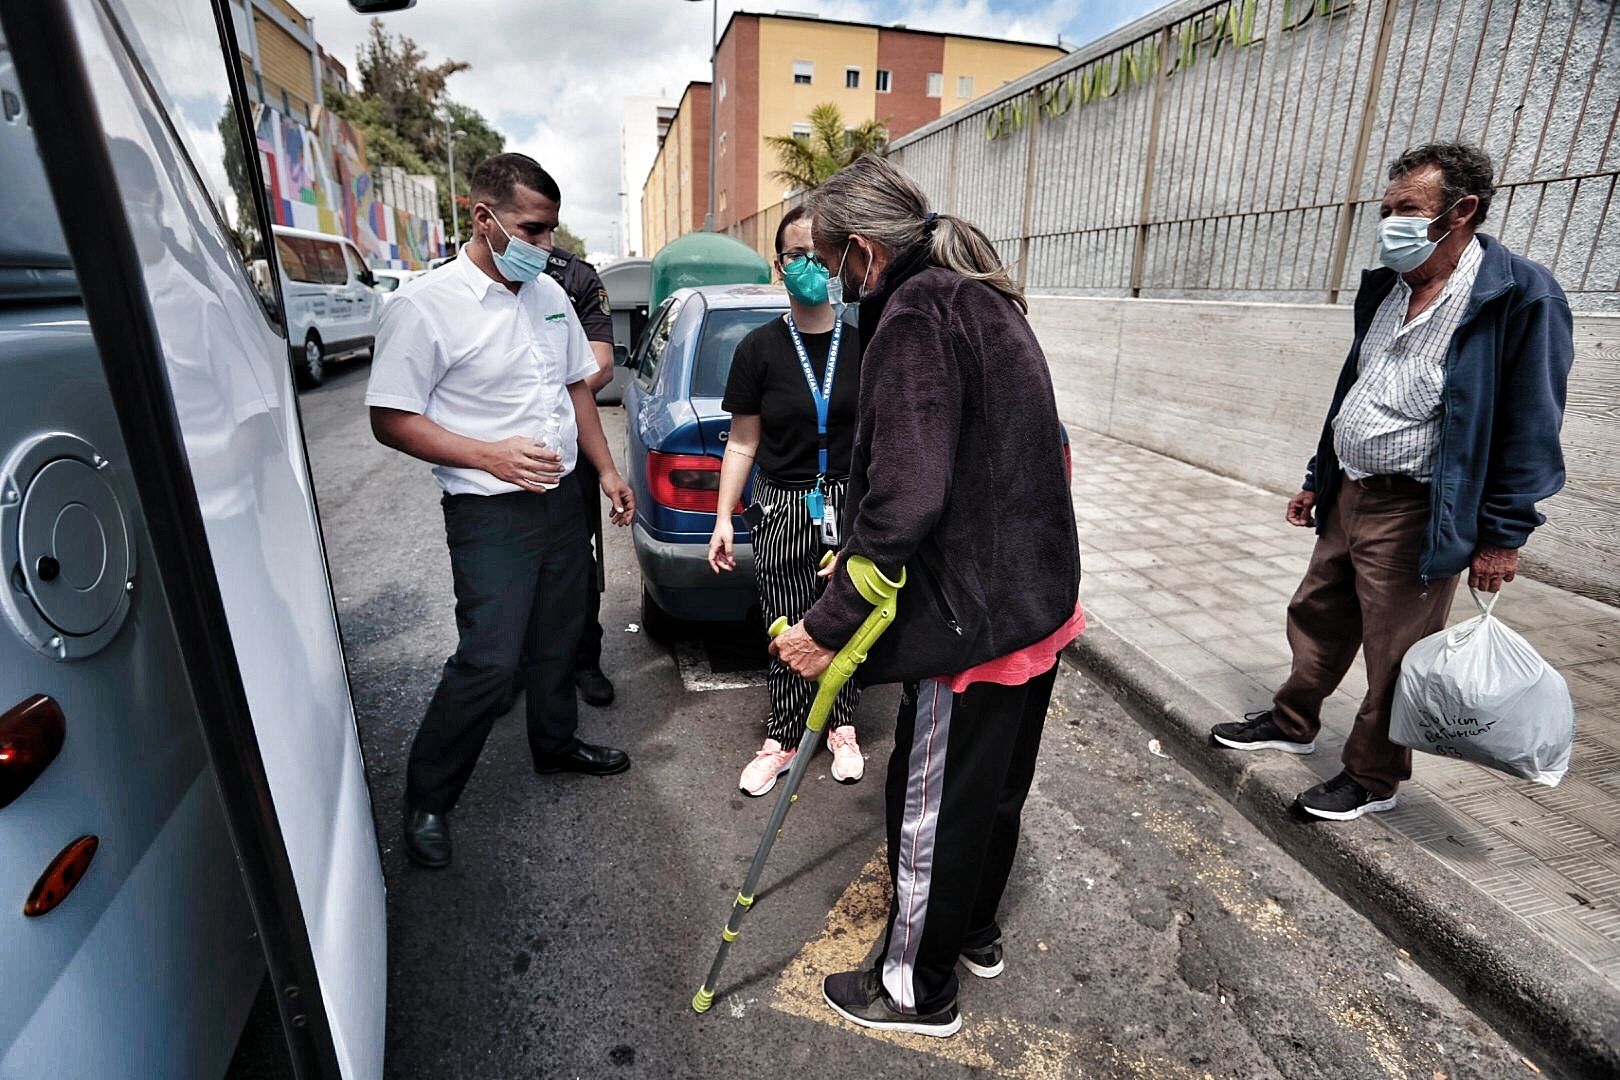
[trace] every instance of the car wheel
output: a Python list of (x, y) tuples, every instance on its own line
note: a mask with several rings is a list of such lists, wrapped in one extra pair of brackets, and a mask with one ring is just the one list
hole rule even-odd
[(323, 349), (319, 337), (312, 332), (305, 341), (302, 348), (295, 357), (295, 369), (300, 385), (309, 388), (318, 387), (324, 380), (325, 369)]
[(645, 585), (643, 585), (641, 601), (641, 625), (644, 633), (654, 640), (662, 644), (670, 644), (675, 641), (679, 620), (663, 609), (650, 594)]

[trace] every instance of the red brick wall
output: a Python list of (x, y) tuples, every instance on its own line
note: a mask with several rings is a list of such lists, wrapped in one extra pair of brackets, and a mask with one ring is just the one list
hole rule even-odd
[(876, 118), (887, 121), (890, 139), (897, 138), (940, 117), (941, 99), (926, 97), (926, 75), (931, 72), (943, 72), (944, 39), (937, 36), (882, 27), (879, 31), (878, 67), (891, 71), (891, 92), (887, 94), (874, 93)]
[[(726, 82), (727, 95), (718, 105), (718, 129), (726, 135), (724, 156), (719, 159), (716, 220), (716, 230), (723, 230), (736, 221), (758, 212), (758, 178), (759, 158), (758, 109), (759, 17), (754, 15), (737, 14), (732, 20), (722, 41), (717, 58), (718, 77)], [(723, 210), (718, 205), (718, 191), (726, 191), (727, 203)]]

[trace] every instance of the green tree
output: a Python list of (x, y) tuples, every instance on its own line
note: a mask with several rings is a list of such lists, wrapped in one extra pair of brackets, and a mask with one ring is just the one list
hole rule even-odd
[(357, 54), (357, 66), (363, 96), (375, 101), (380, 111), (380, 118), (410, 143), (419, 148), (430, 146), (436, 138), (436, 129), (441, 128), (440, 108), (446, 96), (446, 84), (451, 75), (468, 69), (470, 65), (462, 61), (447, 60), (435, 66), (426, 65), (426, 54), (410, 37), (388, 35), (380, 18), (373, 18), (370, 28), (370, 37)]
[(777, 155), (779, 168), (771, 173), (771, 178), (797, 189), (806, 190), (814, 188), (858, 158), (871, 153), (882, 154), (887, 150), (888, 134), (886, 124), (879, 120), (866, 121), (853, 128), (846, 128), (839, 109), (833, 103), (823, 103), (812, 109), (810, 116), (811, 131), (808, 136), (776, 135), (766, 137), (766, 143)]
[(470, 175), (479, 162), (504, 150), (505, 139), (479, 112), (451, 99), (446, 90), (448, 77), (471, 66), (451, 59), (429, 67), (425, 52), (409, 37), (388, 35), (379, 20), (372, 20), (371, 36), (356, 54), (361, 90), (346, 96), (329, 84), (325, 89), (326, 106), (355, 125), (365, 136), (368, 162), (399, 167), (411, 173), (434, 175), (438, 185), (439, 213), (448, 226), (452, 220), (447, 144), (451, 131), (457, 129), (455, 194), (466, 234), (467, 198)]
[(554, 233), (554, 244), (583, 258), (587, 253), (586, 240), (573, 232), (560, 222)]

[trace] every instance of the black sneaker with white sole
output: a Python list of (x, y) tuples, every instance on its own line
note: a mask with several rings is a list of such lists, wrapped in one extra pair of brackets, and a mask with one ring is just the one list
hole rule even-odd
[(1331, 779), (1309, 789), (1296, 797), (1295, 803), (1305, 813), (1323, 819), (1347, 822), (1369, 813), (1386, 811), (1396, 807), (1397, 797), (1395, 793), (1385, 796), (1378, 796), (1366, 789), (1344, 771)]
[(1215, 725), (1211, 731), (1211, 741), (1217, 745), (1236, 750), (1276, 750), (1301, 755), (1312, 754), (1315, 749), (1314, 741), (1302, 742), (1287, 735), (1276, 722), (1272, 709), (1246, 714), (1243, 721)]
[(954, 1002), (945, 1009), (926, 1015), (902, 1013), (892, 1005), (883, 989), (879, 972), (871, 968), (826, 976), (823, 985), (824, 1000), (839, 1015), (861, 1027), (938, 1037), (947, 1037), (955, 1034), (961, 1027), (961, 1017)]
[(981, 948), (964, 948), (959, 955), (962, 963), (972, 975), (982, 978), (994, 978), (1003, 972), (1005, 966), (1002, 940), (998, 938), (989, 945)]

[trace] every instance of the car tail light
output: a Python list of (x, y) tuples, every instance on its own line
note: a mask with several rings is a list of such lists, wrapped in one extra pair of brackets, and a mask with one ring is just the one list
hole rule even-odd
[[(648, 474), (651, 498), (656, 502), (671, 509), (709, 513), (716, 513), (722, 458), (704, 455), (668, 454), (654, 451), (648, 453)], [(732, 513), (742, 513), (740, 501)]]
[(0, 716), (0, 808), (7, 806), (21, 795), (58, 755), (65, 740), (65, 722), (63, 712), (54, 700), (44, 695), (34, 695)]

